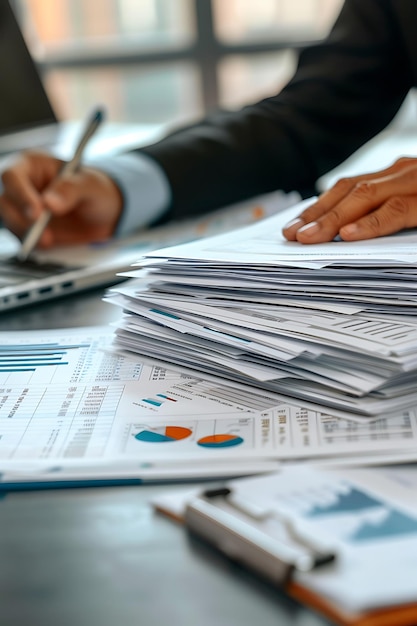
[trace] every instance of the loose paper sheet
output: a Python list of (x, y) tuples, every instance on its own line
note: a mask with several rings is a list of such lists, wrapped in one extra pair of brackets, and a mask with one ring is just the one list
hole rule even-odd
[(383, 452), (413, 454), (417, 440), (417, 416), (415, 411), (400, 412), (394, 417), (372, 422), (357, 423), (303, 407), (291, 406), (270, 394), (240, 385), (223, 384), (221, 380), (193, 376), (186, 370), (164, 368), (157, 362), (112, 352), (113, 334), (108, 328), (94, 328), (4, 333), (0, 334), (0, 470), (12, 472), (41, 469), (77, 468), (85, 468), (85, 477), (98, 465), (126, 472), (135, 470), (138, 476), (152, 468), (166, 469), (165, 477), (173, 478), (183, 472), (190, 477), (197, 475), (220, 475), (222, 465), (229, 468), (225, 475), (233, 474), (232, 464), (236, 463), (236, 476), (246, 464), (256, 470), (256, 463), (302, 458), (322, 458), (379, 454)]

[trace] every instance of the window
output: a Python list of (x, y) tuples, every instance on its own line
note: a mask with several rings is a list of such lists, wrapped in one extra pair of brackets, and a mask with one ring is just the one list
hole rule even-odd
[(279, 90), (291, 76), (295, 68), (298, 48), (325, 35), (340, 9), (341, 0), (258, 0), (13, 0), (27, 41), (44, 75), (46, 87), (60, 119), (80, 118), (97, 103), (105, 103), (111, 121), (139, 123), (177, 123), (196, 118), (218, 106), (232, 108)]

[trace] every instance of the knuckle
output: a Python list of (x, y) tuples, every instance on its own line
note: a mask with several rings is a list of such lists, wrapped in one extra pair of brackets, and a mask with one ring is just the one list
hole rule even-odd
[(393, 220), (399, 223), (405, 223), (407, 215), (410, 209), (409, 202), (405, 196), (393, 196), (389, 198), (385, 204), (386, 213), (389, 217), (390, 221)]
[(33, 149), (28, 149), (21, 154), (21, 160), (25, 162), (35, 162), (41, 159), (43, 159), (47, 158), (47, 154), (44, 152), (39, 150)]
[(16, 184), (18, 177), (14, 168), (8, 168), (2, 172), (1, 179), (5, 188), (14, 186)]
[(307, 223), (313, 220), (316, 216), (320, 206), (318, 201), (311, 206), (306, 209), (299, 214), (298, 217), (300, 219)]
[(53, 181), (49, 188), (50, 189), (57, 193), (65, 195), (69, 195), (71, 193), (73, 186), (73, 180), (62, 177), (57, 179), (58, 180)]
[(328, 213), (328, 222), (335, 228), (339, 229), (340, 226), (342, 222), (342, 218), (339, 212), (335, 210)]
[(353, 184), (354, 186), (354, 181), (350, 178), (345, 177), (341, 177), (335, 184), (333, 188), (336, 192), (341, 194), (344, 195), (348, 193), (352, 188)]
[(411, 157), (406, 157), (405, 156), (398, 158), (394, 163), (394, 167), (398, 169), (402, 169), (404, 166), (408, 166), (412, 164), (412, 163), (416, 163), (416, 159)]
[(378, 210), (371, 213), (364, 218), (364, 223), (366, 223), (366, 228), (374, 235), (390, 232), (403, 228), (407, 226), (407, 219), (410, 209), (409, 203), (405, 197), (399, 196), (393, 196)]
[(387, 200), (386, 205), (387, 212), (395, 217), (403, 217), (408, 213), (409, 209), (409, 204), (405, 196), (392, 196)]
[(297, 217), (303, 221), (303, 222), (308, 223), (314, 220), (316, 216), (315, 210), (311, 209), (307, 209), (301, 213), (301, 214)]
[(364, 218), (364, 222), (366, 222), (366, 226), (369, 231), (373, 234), (378, 234), (382, 230), (384, 225), (379, 212), (375, 211)]
[(326, 225), (327, 228), (331, 228), (333, 230), (338, 230), (340, 226), (341, 222), (341, 219), (339, 213), (335, 210), (331, 210), (322, 217), (321, 222)]
[(372, 181), (359, 181), (354, 187), (352, 191), (352, 196), (356, 199), (360, 201), (367, 201), (371, 200), (376, 196), (377, 192), (377, 188), (376, 184)]
[(417, 159), (409, 157), (402, 157), (397, 161), (393, 167), (396, 176), (401, 178), (404, 182), (409, 182), (414, 183), (416, 178), (417, 170)]

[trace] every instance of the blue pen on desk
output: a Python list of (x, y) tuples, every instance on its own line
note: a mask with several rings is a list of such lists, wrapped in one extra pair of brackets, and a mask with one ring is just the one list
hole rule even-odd
[[(88, 142), (104, 119), (104, 113), (102, 109), (96, 109), (89, 119), (77, 145), (72, 158), (63, 167), (59, 175), (61, 176), (73, 174), (79, 167), (84, 150)], [(17, 255), (17, 259), (22, 262), (26, 261), (29, 256), (35, 247), (51, 218), (51, 212), (45, 209), (29, 230), (23, 241), (20, 249)]]

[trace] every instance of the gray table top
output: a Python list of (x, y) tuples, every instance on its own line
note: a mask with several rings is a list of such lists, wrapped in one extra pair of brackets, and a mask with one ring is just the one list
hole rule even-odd
[[(208, 547), (190, 538), (180, 525), (154, 512), (149, 502), (150, 498), (173, 487), (153, 486), (76, 489), (9, 493), (0, 501), (0, 624), (26, 626), (154, 626), (170, 624), (174, 626), (288, 626), (322, 626), (328, 623), (291, 600), (255, 575), (227, 561)], [(102, 291), (95, 291), (0, 315), (0, 331), (83, 326), (111, 322), (121, 314), (117, 309), (101, 301)]]

